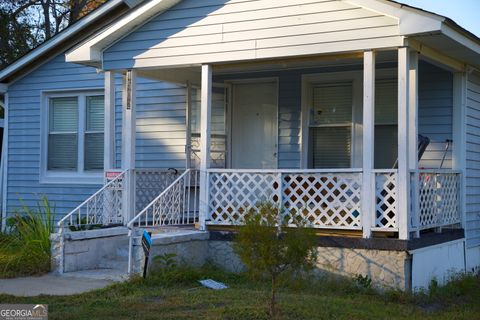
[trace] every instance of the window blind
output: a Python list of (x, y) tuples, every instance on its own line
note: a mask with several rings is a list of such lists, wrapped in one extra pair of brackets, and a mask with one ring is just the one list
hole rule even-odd
[(375, 100), (375, 145), (374, 166), (378, 169), (392, 168), (397, 158), (398, 150), (398, 132), (397, 128), (398, 110), (397, 106), (399, 102), (397, 98), (398, 94), (397, 79), (383, 79), (376, 81)]
[(99, 170), (103, 169), (104, 149), (104, 96), (88, 96), (86, 99), (86, 123), (84, 159), (84, 168), (86, 171), (91, 170)]
[(351, 166), (352, 139), (352, 116), (353, 94), (353, 87), (351, 82), (347, 82), (317, 86), (313, 88), (313, 104), (310, 117), (310, 167), (315, 168), (347, 168)]
[(48, 156), (48, 170), (77, 170), (78, 148), (77, 150), (78, 114), (78, 97), (66, 97), (64, 98), (54, 98), (50, 99), (49, 112)]

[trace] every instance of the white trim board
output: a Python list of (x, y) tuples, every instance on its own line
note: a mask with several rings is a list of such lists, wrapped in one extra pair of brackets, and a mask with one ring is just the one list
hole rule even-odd
[(127, 35), (131, 32), (147, 22), (155, 16), (167, 10), (179, 2), (181, 0), (152, 0), (138, 7), (133, 11), (122, 18), (109, 27), (103, 30), (95, 36), (66, 53), (66, 62), (75, 62), (79, 63), (86, 62), (102, 62), (103, 50), (104, 50)]
[(43, 54), (54, 48), (56, 46), (63, 41), (71, 37), (76, 33), (89, 26), (93, 22), (113, 9), (123, 3), (123, 0), (110, 0), (99, 8), (76, 23), (66, 29), (37, 48), (27, 54), (4, 69), (0, 71), (0, 81), (5, 78), (11, 75), (23, 67), (32, 60), (38, 58)]

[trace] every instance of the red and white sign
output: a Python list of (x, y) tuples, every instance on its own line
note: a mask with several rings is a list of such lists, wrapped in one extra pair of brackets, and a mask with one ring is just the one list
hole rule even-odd
[(106, 181), (110, 181), (114, 179), (119, 176), (122, 172), (123, 171), (105, 171), (105, 179)]

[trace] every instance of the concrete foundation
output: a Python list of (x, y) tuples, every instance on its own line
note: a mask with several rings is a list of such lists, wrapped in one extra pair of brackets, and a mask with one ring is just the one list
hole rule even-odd
[(120, 227), (116, 228), (101, 229), (85, 231), (71, 232), (66, 232), (63, 237), (59, 234), (51, 234), (52, 248), (52, 271), (58, 273), (63, 273), (86, 270), (99, 269), (118, 269), (126, 271), (128, 255), (128, 229)]
[[(378, 288), (393, 288), (404, 290), (427, 288), (433, 278), (442, 283), (447, 281), (452, 274), (465, 271), (464, 238), (410, 250), (407, 246), (395, 247), (406, 244), (388, 240), (388, 248), (376, 247), (360, 247), (365, 240), (339, 240), (325, 245), (319, 238), (318, 255), (316, 267), (317, 272), (333, 274), (350, 277), (363, 276), (371, 279), (372, 285)], [(63, 238), (58, 235), (52, 235), (52, 263), (57, 271), (63, 265), (63, 272), (70, 272), (103, 268), (121, 270), (126, 274), (129, 242), (126, 228), (107, 229), (68, 233)], [(195, 230), (174, 229), (153, 234), (152, 239), (150, 270), (158, 268), (160, 263), (155, 257), (173, 253), (176, 264), (185, 264), (199, 267), (209, 262), (231, 272), (241, 272), (246, 270), (233, 248), (232, 234), (224, 233), (220, 236)], [(141, 232), (137, 230), (132, 242), (132, 274), (139, 274), (143, 272), (145, 258), (141, 242)], [(64, 249), (62, 253), (62, 240)], [(346, 247), (350, 243), (352, 247)]]

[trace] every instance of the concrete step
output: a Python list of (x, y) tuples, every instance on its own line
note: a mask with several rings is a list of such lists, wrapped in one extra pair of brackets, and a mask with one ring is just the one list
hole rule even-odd
[(86, 270), (79, 271), (69, 272), (60, 275), (63, 277), (85, 279), (104, 280), (117, 282), (121, 282), (125, 281), (129, 278), (127, 273), (117, 269), (101, 268), (96, 269)]
[(127, 272), (128, 268), (128, 258), (126, 259), (119, 258), (115, 259), (102, 259), (99, 263), (99, 268), (104, 269), (112, 269), (121, 271), (125, 273)]

